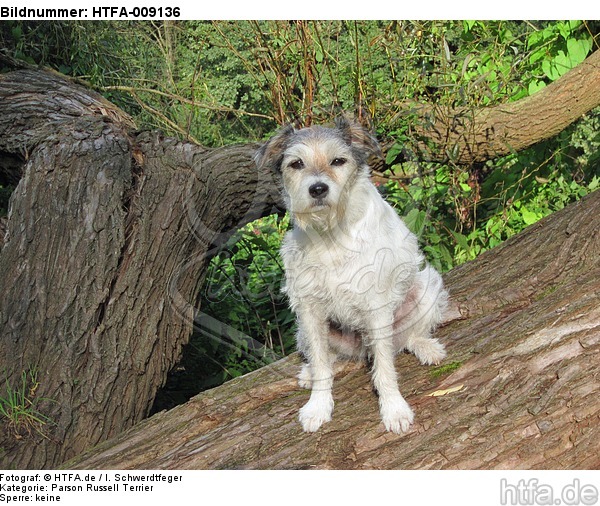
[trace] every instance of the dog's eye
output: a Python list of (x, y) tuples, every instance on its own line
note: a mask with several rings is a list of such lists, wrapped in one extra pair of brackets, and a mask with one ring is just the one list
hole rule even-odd
[(296, 170), (302, 169), (304, 166), (304, 164), (302, 160), (299, 159), (294, 161), (289, 164), (290, 167)]
[(347, 160), (344, 158), (334, 158), (331, 162), (331, 166), (337, 167), (341, 166), (345, 164)]

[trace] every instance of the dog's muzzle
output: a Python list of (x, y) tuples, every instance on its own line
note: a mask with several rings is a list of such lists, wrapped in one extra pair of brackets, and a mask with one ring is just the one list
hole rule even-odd
[(326, 196), (329, 191), (329, 186), (325, 183), (321, 182), (317, 182), (309, 187), (308, 190), (310, 196), (316, 199), (322, 199)]

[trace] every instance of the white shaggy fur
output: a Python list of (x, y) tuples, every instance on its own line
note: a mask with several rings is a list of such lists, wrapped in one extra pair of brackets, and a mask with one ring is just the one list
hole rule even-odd
[(314, 432), (331, 419), (334, 405), (332, 394), (333, 364), (338, 356), (371, 359), (373, 382), (379, 396), (380, 413), (386, 429), (397, 433), (406, 432), (413, 421), (413, 412), (399, 391), (394, 363), (395, 354), (405, 349), (415, 354), (423, 364), (436, 364), (446, 356), (443, 345), (430, 334), (440, 322), (448, 299), (439, 273), (425, 263), (414, 235), (410, 232), (391, 206), (384, 201), (370, 180), (367, 157), (379, 149), (375, 140), (357, 123), (340, 118), (333, 129), (318, 126), (296, 130), (287, 126), (257, 151), (256, 159), (258, 166), (270, 166), (282, 175), (284, 200), (293, 220), (294, 228), (286, 235), (281, 250), (286, 273), (286, 291), (298, 322), (297, 345), (308, 361), (299, 375), (299, 385), (312, 389), (310, 399), (300, 411), (300, 421), (305, 432)]

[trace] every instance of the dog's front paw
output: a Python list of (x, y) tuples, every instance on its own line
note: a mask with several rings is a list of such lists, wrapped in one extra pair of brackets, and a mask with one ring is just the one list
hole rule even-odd
[(403, 432), (407, 432), (414, 419), (414, 415), (412, 410), (406, 401), (401, 396), (396, 398), (382, 402), (380, 408), (382, 420), (386, 429), (397, 434), (402, 434)]
[(315, 432), (320, 428), (322, 424), (331, 421), (334, 402), (332, 397), (330, 396), (327, 398), (311, 398), (300, 410), (299, 419), (305, 432)]
[(414, 342), (410, 349), (423, 365), (436, 365), (447, 355), (443, 344), (436, 339), (428, 338), (423, 338)]

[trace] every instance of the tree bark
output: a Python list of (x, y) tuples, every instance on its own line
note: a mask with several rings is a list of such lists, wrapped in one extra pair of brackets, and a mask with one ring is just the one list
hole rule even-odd
[(518, 469), (597, 469), (600, 465), (600, 252), (600, 191), (535, 224), (497, 248), (450, 272), (445, 278), (455, 307), (450, 322), (437, 332), (450, 354), (445, 363), (461, 362), (459, 368), (437, 379), (432, 374), (432, 368), (420, 365), (412, 355), (402, 355), (397, 360), (401, 390), (416, 412), (416, 422), (403, 437), (386, 432), (379, 418), (377, 402), (366, 367), (349, 362), (337, 375), (334, 385), (335, 406), (333, 419), (314, 434), (303, 433), (297, 418), (299, 408), (308, 400), (309, 392), (298, 387), (295, 377), (301, 365), (297, 354), (201, 394), (170, 411), (159, 413), (114, 439), (65, 464), (68, 469)]
[(211, 150), (151, 133), (135, 134), (130, 120), (101, 97), (52, 74), (23, 70), (0, 77), (0, 151), (22, 154), (23, 176), (13, 194), (6, 239), (0, 254), (0, 385), (18, 385), (22, 371), (37, 370), (36, 396), (43, 413), (57, 424), (17, 441), (8, 433), (1, 443), (0, 467), (34, 468), (51, 467), (124, 430), (147, 416), (155, 395), (191, 335), (196, 299), (209, 253), (238, 226), (271, 211), (278, 198), (269, 174), (258, 173), (252, 158), (256, 146), (248, 145)]
[[(15, 165), (22, 170), (12, 201), (0, 262), (0, 397), (8, 385), (16, 386), (23, 371), (37, 371), (35, 383), (30, 385), (37, 409), (56, 423), (17, 440), (7, 430), (0, 434), (0, 467), (32, 468), (53, 467), (136, 424), (146, 416), (155, 395), (191, 333), (198, 291), (211, 253), (239, 226), (255, 218), (272, 212), (279, 203), (277, 187), (270, 174), (258, 172), (252, 160), (254, 144), (211, 149), (149, 133), (137, 133), (130, 118), (100, 96), (53, 73), (25, 69), (0, 76), (0, 175), (15, 175)], [(291, 388), (294, 380), (287, 378), (266, 389), (273, 397), (275, 414), (281, 409), (277, 384)], [(293, 428), (292, 410), (289, 415), (284, 422)], [(245, 410), (255, 405), (250, 392), (249, 403)], [(373, 416), (371, 426), (379, 425)]]

